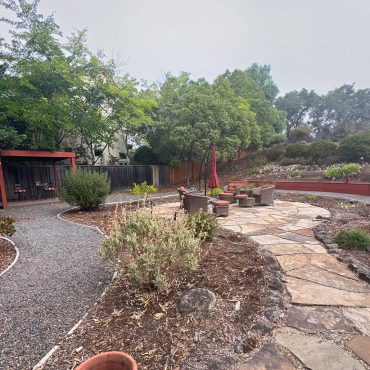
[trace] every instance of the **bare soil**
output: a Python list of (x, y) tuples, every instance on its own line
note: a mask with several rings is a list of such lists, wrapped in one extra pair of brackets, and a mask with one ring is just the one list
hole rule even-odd
[[(234, 352), (234, 345), (245, 337), (255, 319), (261, 315), (264, 310), (274, 304), (266, 298), (267, 286), (272, 274), (265, 260), (258, 252), (255, 244), (244, 236), (227, 231), (221, 231), (215, 240), (204, 244), (200, 264), (197, 270), (185, 277), (180, 278), (168, 290), (159, 293), (138, 291), (130, 285), (124, 273), (120, 274), (107, 289), (105, 294), (93, 309), (88, 318), (75, 332), (61, 343), (61, 347), (45, 368), (54, 370), (63, 369), (73, 369), (82, 361), (100, 352), (116, 350), (130, 353), (137, 361), (140, 369), (177, 369), (181, 366), (185, 369), (198, 369), (211, 368), (215, 360), (227, 358), (234, 363), (242, 361), (254, 348), (259, 347), (262, 340), (257, 334), (243, 345), (241, 351)], [(177, 303), (181, 293), (193, 287), (200, 287), (209, 289), (215, 293), (217, 298), (216, 308), (208, 314), (195, 313), (187, 315), (178, 314)], [(237, 302), (240, 302), (240, 309), (236, 310)]]
[[(330, 211), (331, 215), (330, 223), (327, 225), (326, 230), (330, 238), (334, 240), (336, 234), (342, 230), (357, 229), (361, 229), (370, 233), (370, 205), (359, 202), (349, 201), (337, 198), (328, 198), (310, 195), (303, 195), (292, 193), (278, 193), (277, 198), (282, 200), (303, 202), (327, 209)], [(360, 265), (370, 271), (370, 252), (363, 250), (353, 250), (343, 249), (344, 256), (351, 256), (356, 258), (360, 263)]]
[(0, 238), (0, 273), (4, 271), (14, 260), (16, 256), (16, 251), (13, 245), (8, 241), (4, 239)]

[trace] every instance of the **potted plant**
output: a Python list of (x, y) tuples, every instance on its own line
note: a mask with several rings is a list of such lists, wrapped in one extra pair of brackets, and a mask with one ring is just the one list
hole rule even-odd
[(137, 365), (134, 359), (129, 355), (123, 352), (112, 351), (99, 354), (88, 359), (78, 366), (76, 370), (137, 370)]
[(252, 197), (252, 192), (255, 187), (256, 189), (256, 184), (254, 183), (246, 183), (248, 184), (243, 184), (240, 189), (240, 194), (246, 194), (249, 196), (247, 197)]

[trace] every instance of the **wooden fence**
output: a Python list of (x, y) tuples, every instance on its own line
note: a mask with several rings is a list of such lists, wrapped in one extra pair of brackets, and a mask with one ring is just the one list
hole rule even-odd
[[(26, 194), (22, 194), (22, 200), (26, 200), (33, 199), (38, 196), (45, 196), (44, 194), (37, 194), (36, 182), (45, 183), (51, 183), (58, 189), (62, 188), (66, 172), (71, 170), (71, 166), (60, 165), (56, 166), (55, 177), (52, 165), (37, 165), (27, 166), (20, 164), (9, 162), (3, 167), (7, 199), (10, 201), (18, 199), (18, 195), (14, 193), (14, 184), (20, 184), (26, 190)], [(84, 170), (95, 171), (100, 173), (106, 172), (110, 181), (112, 192), (117, 191), (123, 191), (133, 187), (133, 183), (140, 183), (145, 181), (149, 184), (153, 184), (153, 167), (158, 167), (159, 175), (155, 185), (159, 187), (170, 186), (170, 171), (168, 166), (152, 166), (140, 165), (138, 166), (77, 166)], [(49, 197), (56, 196), (57, 190), (56, 192), (45, 194)]]

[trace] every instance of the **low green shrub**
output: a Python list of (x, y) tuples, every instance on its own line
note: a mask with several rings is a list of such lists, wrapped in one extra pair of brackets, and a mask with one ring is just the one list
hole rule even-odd
[(267, 158), (268, 162), (275, 162), (282, 158), (284, 154), (285, 150), (282, 147), (278, 146), (273, 146), (269, 148), (268, 148), (263, 151), (263, 155)]
[(288, 166), (298, 164), (303, 165), (307, 165), (311, 164), (311, 162), (309, 158), (299, 157), (295, 158), (282, 158), (279, 162), (280, 165), (283, 166)]
[(291, 144), (287, 145), (285, 152), (286, 157), (291, 158), (296, 158), (303, 157), (303, 158), (307, 157), (308, 151), (309, 146), (305, 144), (301, 144), (297, 143), (295, 144)]
[(258, 186), (254, 183), (245, 183), (247, 184), (243, 184), (241, 185), (241, 189), (246, 190), (251, 190), (257, 187)]
[(133, 194), (141, 198), (145, 201), (153, 194), (158, 192), (158, 190), (154, 185), (148, 184), (147, 183), (145, 180), (144, 182), (139, 184), (135, 183), (133, 184), (134, 186), (132, 190), (131, 191)]
[(341, 180), (346, 179), (359, 173), (361, 169), (361, 165), (356, 163), (348, 163), (350, 164), (346, 164), (339, 167), (328, 167), (325, 172), (325, 176), (329, 179), (333, 181), (334, 180)]
[(86, 171), (78, 169), (75, 175), (72, 171), (66, 174), (64, 181), (64, 185), (60, 193), (60, 198), (67, 203), (74, 206), (79, 206), (81, 210), (97, 210), (100, 204), (105, 202), (105, 200), (110, 190), (110, 185), (107, 173), (101, 173), (89, 171)]
[(370, 234), (362, 230), (358, 229), (351, 229), (349, 230), (341, 231), (335, 235), (335, 242), (344, 248), (353, 249), (364, 249), (370, 246)]
[(253, 159), (251, 159), (250, 163), (250, 167), (261, 167), (267, 164), (268, 162), (268, 158), (267, 160), (266, 156), (259, 154), (260, 155), (256, 155)]
[(302, 171), (297, 169), (296, 169), (292, 171), (288, 174), (288, 178), (301, 178), (302, 176)]
[(318, 162), (319, 161), (335, 155), (337, 151), (337, 147), (335, 143), (328, 141), (322, 140), (324, 141), (318, 141), (311, 143), (308, 147), (308, 154), (310, 158), (312, 158), (313, 161)]
[(15, 220), (12, 218), (8, 216), (0, 216), (0, 235), (11, 236), (16, 232), (14, 224)]
[(213, 239), (216, 235), (218, 227), (217, 221), (215, 215), (201, 211), (195, 214), (188, 216), (186, 222), (187, 227), (193, 232), (195, 237), (200, 239), (209, 241)]
[(368, 132), (354, 134), (350, 135), (343, 139), (341, 141), (338, 149), (340, 154), (345, 161), (359, 161), (357, 162), (366, 161), (370, 161), (370, 131)]
[(161, 290), (171, 285), (178, 277), (196, 269), (201, 251), (201, 239), (194, 236), (194, 231), (190, 230), (185, 220), (173, 220), (160, 217), (142, 209), (116, 215), (110, 234), (101, 251), (102, 258), (124, 258), (126, 271), (132, 284), (141, 289), (154, 289)]
[(356, 175), (359, 173), (362, 167), (360, 164), (356, 163), (349, 163), (342, 166), (343, 176), (346, 178)]
[(208, 195), (213, 197), (217, 197), (219, 194), (223, 192), (223, 189), (219, 187), (215, 187), (217, 188), (214, 188), (208, 191)]

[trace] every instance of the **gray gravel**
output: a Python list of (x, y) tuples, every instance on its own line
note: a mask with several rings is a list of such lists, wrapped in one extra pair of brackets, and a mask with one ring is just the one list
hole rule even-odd
[(69, 207), (64, 204), (57, 204), (32, 206), (0, 210), (0, 215), (9, 215), (20, 218), (16, 225), (17, 232), (11, 237), (21, 252), (18, 261), (7, 273), (0, 277), (0, 370), (21, 369), (30, 369), (57, 343), (94, 303), (111, 280), (114, 268), (111, 264), (102, 261), (98, 253), (104, 237), (95, 229), (61, 221), (56, 218), (57, 213)]

